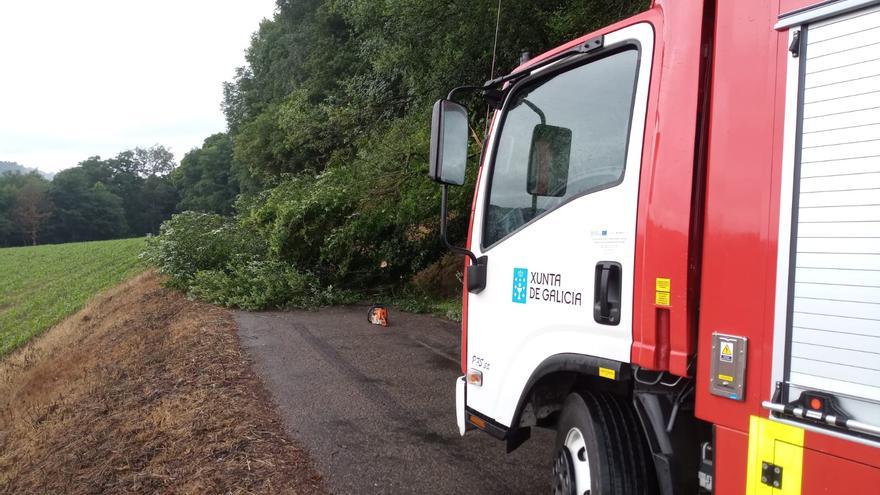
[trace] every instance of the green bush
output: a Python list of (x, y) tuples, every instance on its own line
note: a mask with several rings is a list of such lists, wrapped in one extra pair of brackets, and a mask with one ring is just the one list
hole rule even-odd
[(143, 256), (156, 267), (159, 272), (168, 276), (167, 285), (185, 291), (191, 296), (224, 306), (251, 309), (294, 307), (311, 307), (350, 301), (352, 295), (329, 286), (321, 286), (315, 277), (306, 271), (297, 270), (293, 265), (278, 258), (267, 250), (267, 245), (259, 230), (252, 228), (245, 222), (212, 214), (187, 212), (176, 215), (163, 224), (159, 236), (149, 238)]
[(228, 270), (203, 270), (196, 273), (190, 285), (189, 295), (220, 305), (251, 310), (292, 307), (308, 308), (350, 302), (351, 296), (344, 292), (336, 291), (332, 288), (320, 289), (315, 278), (294, 269), (291, 265), (275, 260), (253, 260), (249, 262), (230, 266)]
[(169, 285), (179, 289), (187, 289), (197, 272), (207, 270), (223, 270), (233, 262), (245, 261), (262, 257), (267, 249), (260, 235), (249, 235), (241, 225), (233, 219), (214, 214), (190, 212), (175, 215), (161, 225), (160, 235), (148, 238), (144, 258), (156, 267), (158, 272), (169, 276)]

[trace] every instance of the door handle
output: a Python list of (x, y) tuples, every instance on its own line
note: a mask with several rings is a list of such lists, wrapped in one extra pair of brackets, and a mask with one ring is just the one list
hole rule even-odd
[(596, 264), (594, 288), (594, 320), (598, 323), (606, 325), (616, 325), (620, 323), (621, 307), (621, 292), (622, 270), (620, 263), (608, 261), (603, 261)]

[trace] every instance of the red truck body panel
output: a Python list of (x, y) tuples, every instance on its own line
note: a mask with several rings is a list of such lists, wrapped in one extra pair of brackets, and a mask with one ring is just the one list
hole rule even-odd
[[(663, 370), (682, 376), (688, 375), (688, 364), (695, 350), (695, 297), (690, 246), (694, 211), (692, 188), (694, 177), (700, 91), (700, 74), (703, 45), (704, 2), (691, 2), (686, 9), (678, 8), (672, 3), (658, 1), (654, 4), (656, 39), (655, 54), (646, 124), (640, 186), (635, 255), (635, 268), (632, 363), (648, 369)], [(657, 278), (670, 279), (670, 302), (668, 306), (655, 306), (655, 282)]]
[[(716, 425), (718, 493), (743, 493), (750, 416), (768, 417), (760, 403), (772, 397), (771, 383), (782, 158), (786, 81), (789, 41), (788, 32), (773, 30), (779, 14), (816, 4), (816, 1), (784, 0), (779, 5), (758, 0), (739, 0), (735, 2), (718, 2), (715, 31), (712, 82), (702, 256), (698, 356), (711, 356), (711, 334), (716, 331), (748, 337), (749, 345), (745, 401), (739, 402), (710, 394), (707, 379), (710, 375), (710, 359), (698, 359), (696, 416)], [(880, 475), (878, 449), (807, 430), (804, 443), (803, 493), (863, 493)]]
[(735, 2), (719, 2), (718, 18), (725, 21), (716, 24), (708, 146), (706, 191), (698, 354), (711, 356), (711, 334), (716, 331), (747, 337), (750, 341), (745, 401), (739, 402), (710, 394), (704, 379), (710, 376), (708, 359), (697, 360), (697, 415), (712, 423), (748, 432), (750, 415), (762, 415), (761, 401), (770, 398), (769, 377), (771, 359), (777, 242), (779, 180), (777, 176), (781, 166), (781, 128), (784, 100), (784, 76), (788, 34), (775, 32), (773, 26), (776, 16), (769, 14), (766, 1), (744, 0)]

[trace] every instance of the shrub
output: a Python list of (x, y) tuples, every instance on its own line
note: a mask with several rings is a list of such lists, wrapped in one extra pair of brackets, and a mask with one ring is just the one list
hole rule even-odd
[(271, 308), (296, 307), (307, 308), (350, 301), (353, 296), (332, 286), (321, 286), (315, 276), (306, 271), (300, 270), (267, 250), (266, 243), (259, 230), (250, 227), (247, 222), (206, 213), (186, 212), (176, 215), (162, 225), (159, 236), (149, 238), (143, 257), (156, 266), (158, 271), (168, 276), (167, 285), (185, 291), (191, 296), (224, 306), (251, 310)]
[(288, 264), (275, 260), (253, 260), (245, 263), (231, 266), (229, 270), (204, 270), (196, 273), (191, 283), (189, 294), (209, 302), (229, 307), (234, 307), (251, 310), (292, 307), (309, 308), (350, 301), (350, 294), (329, 289), (321, 289), (313, 276), (298, 271)]
[(248, 235), (238, 223), (231, 219), (213, 214), (193, 212), (185, 212), (176, 215), (162, 224), (159, 236), (149, 237), (143, 257), (155, 266), (159, 272), (169, 276), (168, 285), (180, 289), (186, 289), (197, 272), (205, 270), (224, 270), (233, 260), (237, 262), (260, 257), (265, 253), (265, 243), (259, 235)]

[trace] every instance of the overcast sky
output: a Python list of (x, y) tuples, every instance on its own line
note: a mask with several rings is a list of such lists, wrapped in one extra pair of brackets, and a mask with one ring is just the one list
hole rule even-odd
[(235, 67), (244, 65), (243, 54), (261, 19), (272, 17), (274, 0), (0, 0), (0, 161), (13, 161), (51, 173), (74, 165), (92, 155), (111, 157), (122, 150), (161, 144), (172, 150), (177, 160), (211, 134), (225, 130), (225, 122), (220, 108), (223, 81), (232, 79)]

